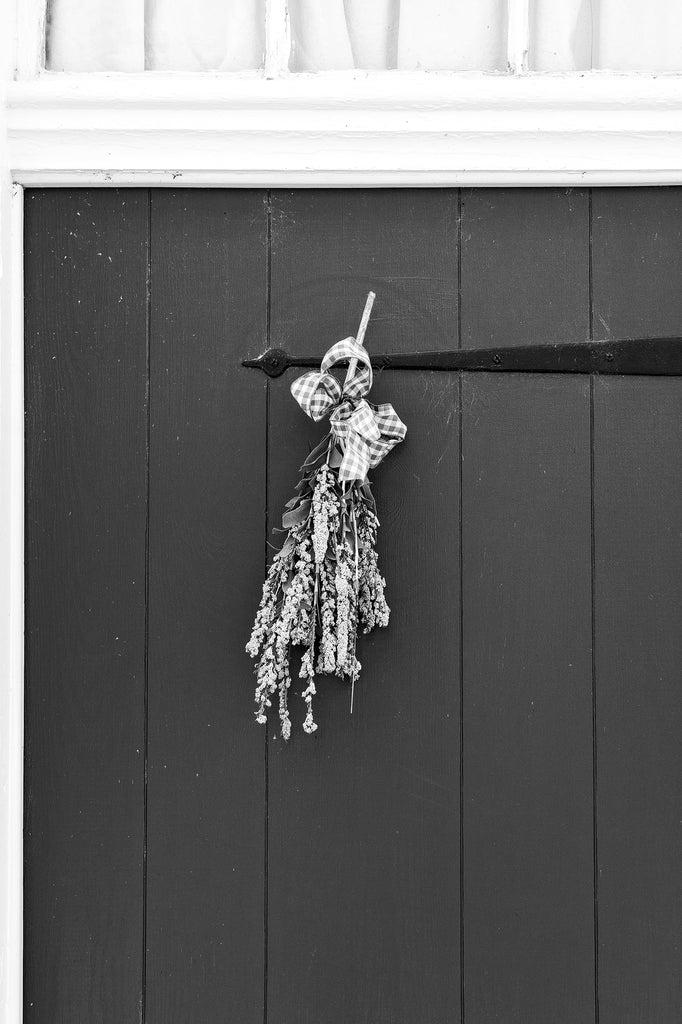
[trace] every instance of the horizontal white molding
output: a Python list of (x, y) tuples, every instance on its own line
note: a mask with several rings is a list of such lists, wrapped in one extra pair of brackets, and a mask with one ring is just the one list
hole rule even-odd
[(269, 78), (259, 72), (219, 73), (146, 72), (142, 73), (95, 73), (77, 74), (42, 72), (33, 80), (16, 82), (9, 86), (11, 105), (85, 108), (112, 104), (121, 107), (167, 106), (233, 109), (247, 107), (337, 107), (420, 108), (431, 106), (464, 107), (479, 106), (600, 107), (616, 109), (631, 105), (679, 107), (682, 100), (682, 75), (594, 71), (571, 74), (540, 73), (517, 75), (498, 73), (483, 74), (467, 72), (340, 71), (290, 74)]
[(158, 74), (126, 75), (43, 75), (31, 82), (14, 82), (9, 88), (7, 117), (12, 175), (21, 184), (98, 184), (271, 185), (546, 184), (631, 184), (682, 183), (682, 76), (588, 74), (567, 76), (341, 72), (267, 79), (261, 75)]

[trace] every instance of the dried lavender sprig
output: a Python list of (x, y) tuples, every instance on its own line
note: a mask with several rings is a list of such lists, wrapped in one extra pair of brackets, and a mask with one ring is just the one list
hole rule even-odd
[(292, 727), (288, 709), (288, 693), (291, 683), (289, 661), (292, 646), (305, 646), (299, 676), (309, 682), (302, 695), (307, 707), (303, 728), (310, 734), (317, 729), (312, 710), (312, 699), (316, 692), (315, 672), (349, 678), (352, 692), (361, 668), (355, 652), (359, 626), (367, 633), (374, 625), (386, 625), (389, 612), (384, 596), (385, 582), (379, 573), (375, 543), (378, 524), (367, 485), (341, 489), (334, 466), (330, 441), (326, 459), (311, 467), (299, 486), (298, 498), (288, 506), (299, 518), (289, 531), (282, 550), (274, 558), (263, 589), (263, 595), (247, 650), (257, 660), (256, 720), (264, 725), (274, 694), (279, 692), (279, 713), (282, 735), (288, 739)]

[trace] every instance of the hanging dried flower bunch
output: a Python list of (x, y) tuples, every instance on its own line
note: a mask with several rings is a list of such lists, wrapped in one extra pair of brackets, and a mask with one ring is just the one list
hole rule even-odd
[[(356, 654), (358, 629), (365, 633), (388, 624), (389, 609), (384, 596), (385, 582), (378, 568), (376, 545), (378, 520), (367, 475), (406, 434), (406, 428), (389, 403), (374, 407), (364, 399), (372, 385), (372, 366), (362, 342), (375, 296), (370, 292), (356, 340), (350, 337), (329, 348), (318, 372), (307, 373), (292, 383), (291, 392), (305, 413), (317, 422), (329, 413), (331, 431), (309, 455), (301, 468), (301, 478), (281, 522), (288, 536), (272, 561), (263, 589), (263, 595), (246, 651), (256, 660), (256, 720), (265, 725), (273, 697), (278, 693), (281, 734), (287, 740), (292, 732), (288, 706), (291, 647), (303, 648), (299, 676), (308, 682), (302, 694), (307, 709), (302, 728), (309, 734), (317, 729), (312, 710), (316, 675), (335, 674), (351, 683), (351, 712), (354, 688), (361, 667)], [(329, 372), (335, 364), (350, 361), (344, 384)]]

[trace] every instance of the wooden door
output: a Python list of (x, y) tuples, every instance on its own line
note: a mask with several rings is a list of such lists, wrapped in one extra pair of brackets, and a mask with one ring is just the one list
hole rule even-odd
[(320, 434), (289, 397), (291, 373), (272, 381), (239, 363), (274, 344), (294, 353), (319, 353), (354, 329), (368, 289), (379, 293), (366, 343), (377, 352), (682, 334), (682, 190), (31, 190), (26, 197), (26, 583), (25, 1014), (26, 1024), (507, 1024), (675, 1024), (682, 1016), (682, 462), (682, 383), (679, 379), (386, 371), (377, 376), (373, 397), (391, 400), (408, 426), (408, 438), (374, 474), (381, 522), (380, 551), (393, 613), (389, 629), (362, 640), (363, 672), (351, 717), (346, 686), (322, 681), (314, 738), (296, 730), (289, 744), (253, 723), (251, 664), (243, 650), (259, 595), (271, 535), (309, 442)]

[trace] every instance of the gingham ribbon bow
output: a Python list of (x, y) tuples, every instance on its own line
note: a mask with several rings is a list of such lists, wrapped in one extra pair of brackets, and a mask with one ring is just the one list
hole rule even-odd
[[(367, 350), (351, 336), (333, 345), (324, 356), (319, 372), (311, 371), (296, 379), (291, 386), (291, 393), (306, 414), (315, 421), (320, 421), (329, 411), (331, 429), (342, 450), (342, 460), (339, 470), (339, 479), (344, 482), (364, 480), (369, 469), (379, 464), (392, 448), (404, 439), (407, 430), (390, 403), (374, 406), (363, 398), (369, 392), (374, 378)], [(355, 371), (343, 385), (328, 371), (339, 361), (357, 359)]]

